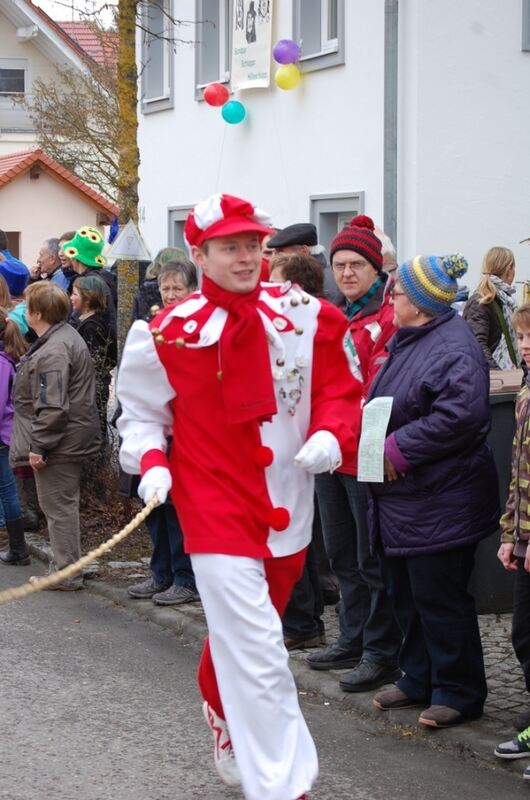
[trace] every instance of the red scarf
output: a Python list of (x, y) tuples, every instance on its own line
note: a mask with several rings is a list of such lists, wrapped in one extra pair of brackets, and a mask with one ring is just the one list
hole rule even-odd
[(220, 362), (220, 369), (222, 373), (222, 393), (228, 423), (235, 424), (255, 420), (261, 422), (269, 419), (277, 410), (270, 364), (268, 345), (263, 323), (256, 308), (261, 289), (259, 282), (253, 291), (241, 294), (224, 290), (203, 274), (201, 290), (205, 297), (212, 303), (228, 312), (228, 317), (219, 342)]

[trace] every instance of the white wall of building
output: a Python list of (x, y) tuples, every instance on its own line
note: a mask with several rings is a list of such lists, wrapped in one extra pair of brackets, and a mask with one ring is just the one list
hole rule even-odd
[[(497, 243), (515, 250), (519, 278), (530, 279), (530, 248), (517, 242), (530, 234), (530, 149), (529, 145), (530, 117), (530, 52), (521, 52), (521, 0), (408, 0), (399, 4), (398, 197), (398, 256), (402, 260), (418, 253), (464, 252), (471, 263), (467, 284), (477, 284), (483, 252)], [(220, 111), (194, 99), (195, 53), (192, 45), (180, 45), (174, 59), (174, 109), (140, 116), (140, 203), (143, 235), (153, 251), (168, 243), (168, 208), (190, 205), (217, 190), (246, 196), (271, 213), (276, 226), (309, 220), (310, 195), (364, 191), (364, 211), (383, 224), (384, 47), (384, 0), (346, 0), (346, 64), (306, 74), (300, 87), (288, 93), (275, 88), (240, 92), (236, 97), (246, 104), (249, 117), (239, 126), (229, 126), (221, 119)], [(273, 39), (292, 37), (292, 3), (276, 0)], [(193, 0), (179, 3), (179, 18), (192, 19), (196, 10)], [(193, 39), (192, 28), (182, 33)]]
[(530, 247), (518, 241), (530, 235), (530, 105), (528, 101), (530, 82), (530, 52), (521, 52), (521, 0), (443, 0), (409, 0), (400, 4), (399, 150), (398, 236), (400, 257), (407, 258), (417, 253), (464, 252), (471, 264), (468, 284), (474, 286), (478, 278), (482, 256), (489, 247), (499, 245), (511, 248), (516, 255), (517, 279), (530, 279)]
[[(190, 205), (217, 190), (243, 196), (269, 212), (278, 227), (309, 219), (309, 196), (330, 193), (365, 192), (365, 211), (381, 221), (383, 210), (382, 188), (383, 172), (383, 0), (346, 0), (347, 49), (346, 64), (306, 74), (299, 87), (289, 92), (280, 91), (274, 84), (274, 63), (271, 72), (272, 84), (269, 88), (241, 91), (235, 96), (246, 105), (248, 117), (241, 125), (231, 126), (223, 121), (220, 111), (194, 99), (194, 47), (181, 45), (175, 57), (175, 109), (140, 116), (140, 199), (143, 233), (152, 250), (166, 245), (168, 232), (167, 211), (168, 207)], [(291, 2), (276, 1), (272, 41), (293, 36)], [(179, 18), (193, 18), (195, 3), (188, 0), (179, 5)]]
[(45, 239), (60, 236), (68, 230), (74, 230), (85, 225), (96, 226), (98, 208), (80, 193), (62, 181), (42, 170), (37, 180), (31, 180), (29, 169), (0, 190), (0, 217), (2, 230), (20, 232), (20, 259), (29, 266), (35, 264), (40, 246)]

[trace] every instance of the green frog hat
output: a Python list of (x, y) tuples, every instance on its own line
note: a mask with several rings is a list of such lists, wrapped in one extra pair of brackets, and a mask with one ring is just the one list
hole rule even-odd
[(76, 230), (73, 239), (62, 244), (62, 250), (68, 258), (76, 260), (90, 267), (97, 268), (106, 266), (106, 260), (101, 254), (105, 244), (102, 234), (95, 228), (86, 226)]

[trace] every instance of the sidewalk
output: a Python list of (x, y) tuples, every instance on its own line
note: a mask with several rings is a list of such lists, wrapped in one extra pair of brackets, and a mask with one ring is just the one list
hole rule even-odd
[[(522, 711), (530, 710), (530, 699), (526, 690), (521, 670), (513, 653), (510, 640), (511, 614), (479, 616), (489, 691), (484, 716), (478, 721), (444, 730), (427, 729), (417, 724), (418, 709), (393, 711), (389, 713), (379, 711), (371, 703), (373, 692), (355, 694), (343, 692), (338, 685), (342, 671), (313, 671), (305, 664), (308, 651), (299, 650), (291, 652), (290, 665), (300, 693), (315, 694), (325, 702), (334, 702), (365, 718), (372, 718), (376, 724), (385, 723), (399, 736), (413, 736), (431, 746), (452, 750), (456, 755), (475, 758), (496, 769), (506, 769), (521, 774), (528, 762), (524, 760), (506, 761), (494, 757), (493, 750), (497, 743), (512, 738), (516, 733), (512, 724), (513, 718)], [(169, 607), (156, 606), (149, 600), (134, 600), (129, 597), (126, 589), (107, 581), (85, 580), (86, 589), (124, 607), (141, 618), (152, 622), (188, 640), (203, 640), (206, 634), (206, 622), (200, 603)], [(49, 547), (46, 539), (36, 534), (26, 534), (32, 554), (41, 560), (48, 562)], [(338, 618), (333, 606), (325, 609), (324, 618), (328, 643), (338, 638)]]

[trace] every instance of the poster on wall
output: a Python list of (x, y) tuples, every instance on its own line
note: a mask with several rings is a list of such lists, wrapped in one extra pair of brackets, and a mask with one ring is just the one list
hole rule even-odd
[(233, 91), (250, 88), (267, 88), (270, 83), (271, 38), (272, 34), (272, 12), (273, 0), (234, 0), (233, 7), (231, 69), (231, 87)]

